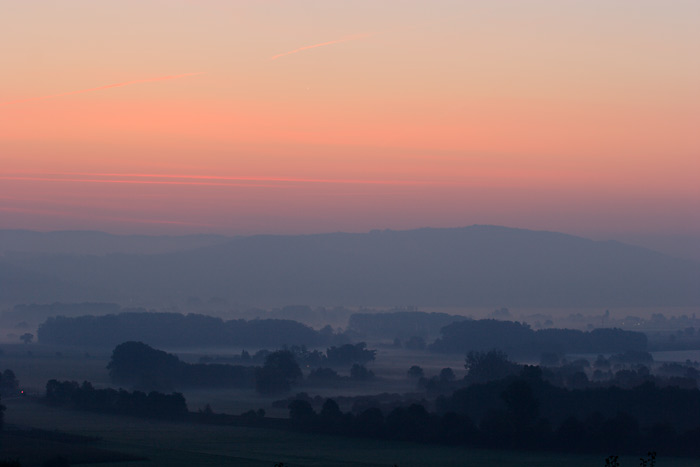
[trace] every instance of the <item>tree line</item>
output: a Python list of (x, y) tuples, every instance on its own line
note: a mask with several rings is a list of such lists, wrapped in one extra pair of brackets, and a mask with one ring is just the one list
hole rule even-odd
[(130, 341), (117, 345), (113, 351), (107, 367), (112, 383), (126, 385), (141, 389), (150, 390), (171, 391), (175, 388), (188, 387), (252, 387), (255, 380), (255, 367), (239, 365), (215, 364), (189, 364), (180, 360), (177, 356), (154, 348), (141, 342)]
[[(376, 329), (371, 334), (392, 338), (399, 344), (403, 338), (406, 348), (446, 353), (465, 353), (471, 350), (488, 350), (497, 342), (503, 343), (502, 349), (511, 355), (532, 357), (546, 353), (563, 354), (590, 353), (617, 353), (627, 351), (647, 351), (648, 344), (646, 334), (613, 328), (606, 328), (583, 331), (568, 329), (550, 329), (534, 330), (524, 323), (491, 319), (475, 320), (445, 314), (413, 312), (399, 312), (387, 314), (353, 314), (350, 319), (350, 329), (344, 333), (336, 332), (329, 326), (316, 330), (297, 321), (282, 319), (224, 320), (213, 316), (158, 312), (125, 312), (100, 316), (87, 315), (76, 317), (55, 316), (49, 318), (39, 326), (37, 333), (40, 342), (46, 344), (91, 346), (95, 347), (114, 346), (126, 341), (139, 341), (161, 347), (246, 347), (257, 348), (289, 346), (306, 347), (341, 346), (363, 335), (356, 330)], [(426, 342), (428, 332), (435, 333), (439, 327), (440, 336), (431, 345)], [(405, 322), (392, 331), (392, 325), (402, 318), (407, 318)]]
[(589, 331), (582, 331), (570, 329), (552, 329), (532, 330), (529, 325), (515, 321), (502, 321), (490, 319), (468, 320), (454, 322), (441, 328), (441, 337), (428, 347), (431, 351), (450, 353), (465, 353), (471, 351), (481, 351), (491, 349), (496, 341), (501, 343), (500, 349), (511, 355), (537, 357), (546, 352), (559, 354), (602, 353), (616, 353), (628, 351), (646, 351), (648, 342), (645, 334), (613, 328), (602, 328)]
[(588, 453), (626, 453), (645, 452), (651, 448), (668, 455), (700, 456), (700, 391), (675, 388), (659, 388), (650, 384), (627, 390), (613, 387), (604, 389), (570, 390), (555, 387), (541, 379), (537, 367), (525, 367), (522, 374), (487, 383), (478, 384), (456, 391), (453, 395), (438, 400), (434, 411), (428, 411), (428, 403), (417, 402), (387, 410), (377, 407), (368, 407), (358, 413), (342, 412), (334, 399), (326, 399), (318, 413), (307, 399), (294, 399), (288, 405), (291, 424), (295, 430), (354, 436), (498, 449), (543, 450)]
[(19, 390), (19, 383), (13, 370), (9, 369), (5, 369), (4, 371), (0, 373), (0, 395), (10, 396), (12, 395), (16, 395)]
[(185, 398), (182, 394), (176, 392), (169, 394), (153, 391), (147, 393), (140, 391), (129, 392), (123, 389), (116, 390), (111, 388), (101, 389), (95, 389), (92, 384), (86, 381), (80, 384), (74, 381), (60, 381), (53, 379), (47, 382), (46, 386), (45, 399), (48, 404), (55, 406), (62, 406), (80, 410), (104, 413), (127, 415), (142, 417), (178, 420), (187, 418), (188, 412)]
[[(326, 366), (337, 367), (346, 366), (357, 363), (364, 364), (374, 360), (376, 355), (376, 350), (368, 349), (365, 342), (359, 342), (355, 344), (345, 344), (328, 348), (323, 352), (317, 349), (310, 349), (305, 345), (282, 346), (282, 350), (287, 350), (292, 353), (299, 364), (310, 367), (322, 367)], [(249, 365), (262, 365), (268, 356), (275, 350), (261, 349), (251, 355), (247, 350), (243, 349), (240, 354), (228, 356), (203, 356), (199, 358), (199, 363), (223, 363)]]
[[(351, 378), (355, 380), (366, 380), (373, 378), (373, 373), (362, 365), (374, 359), (377, 351), (368, 349), (364, 343), (328, 347), (324, 355), (317, 351), (313, 353), (299, 346), (293, 350), (280, 350), (265, 353), (264, 363), (260, 366), (217, 364), (191, 364), (181, 361), (177, 356), (154, 348), (141, 342), (130, 341), (117, 345), (113, 351), (107, 367), (112, 383), (128, 385), (140, 389), (171, 390), (184, 387), (254, 387), (260, 394), (271, 394), (288, 392), (293, 384), (302, 379), (302, 373), (295, 353), (308, 356), (312, 355), (321, 362), (333, 365), (351, 365)], [(340, 380), (340, 375), (331, 368), (317, 367), (309, 375), (309, 381), (320, 383)]]

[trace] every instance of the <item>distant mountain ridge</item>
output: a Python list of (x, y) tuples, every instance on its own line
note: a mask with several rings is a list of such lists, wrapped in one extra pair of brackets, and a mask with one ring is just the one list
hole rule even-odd
[[(235, 238), (191, 249), (151, 255), (122, 254), (101, 256), (87, 255), (7, 255), (5, 261), (28, 270), (60, 278), (85, 289), (76, 300), (122, 301), (126, 297), (135, 300), (177, 300), (192, 296), (228, 298), (232, 302), (268, 305), (295, 303), (383, 306), (401, 305), (434, 306), (685, 306), (700, 304), (700, 263), (673, 258), (653, 251), (616, 242), (600, 242), (561, 233), (479, 225), (469, 227), (441, 229), (428, 228), (404, 231), (385, 230), (359, 234), (341, 233), (306, 235), (263, 235)], [(95, 297), (95, 290), (111, 290)]]
[(27, 230), (0, 230), (0, 255), (7, 253), (76, 254), (91, 254), (95, 255), (118, 254), (154, 254), (185, 250), (222, 243), (229, 241), (232, 237), (205, 234), (176, 236), (122, 235), (117, 235), (96, 231), (60, 231), (42, 232)]

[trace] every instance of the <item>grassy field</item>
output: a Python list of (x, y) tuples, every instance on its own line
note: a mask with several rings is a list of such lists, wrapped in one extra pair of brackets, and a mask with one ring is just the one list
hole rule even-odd
[[(100, 437), (101, 441), (91, 445), (91, 449), (98, 449), (138, 457), (147, 457), (149, 461), (131, 461), (127, 463), (98, 463), (81, 465), (98, 467), (215, 466), (272, 467), (278, 461), (290, 467), (314, 466), (365, 467), (393, 466), (406, 467), (442, 466), (451, 467), (501, 466), (548, 467), (592, 467), (604, 465), (604, 456), (581, 456), (540, 453), (505, 452), (443, 447), (367, 439), (358, 439), (287, 432), (268, 429), (256, 429), (237, 427), (223, 427), (144, 420), (134, 418), (78, 412), (44, 406), (25, 398), (14, 398), (3, 401), (7, 406), (6, 420), (8, 424), (37, 427), (48, 430), (60, 430), (75, 434)], [(697, 467), (697, 460), (662, 458), (657, 459), (659, 467)], [(639, 458), (621, 458), (622, 467), (639, 465)], [(4, 456), (0, 447), (0, 458)]]
[(15, 431), (7, 431), (0, 433), (0, 459), (21, 459), (22, 465), (26, 467), (43, 464), (46, 460), (58, 457), (69, 459), (75, 464), (88, 464), (92, 463), (121, 462), (143, 460), (142, 458), (104, 449), (94, 446), (92, 442), (86, 443), (51, 439), (53, 436), (28, 436), (31, 432), (27, 430), (19, 430)]

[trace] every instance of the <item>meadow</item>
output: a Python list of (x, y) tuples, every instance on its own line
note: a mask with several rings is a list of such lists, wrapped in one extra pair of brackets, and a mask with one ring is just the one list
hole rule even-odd
[[(271, 467), (279, 461), (290, 467), (314, 466), (363, 467), (397, 466), (404, 467), (443, 466), (448, 467), (472, 467), (492, 465), (507, 467), (561, 467), (594, 467), (604, 465), (604, 456), (521, 452), (506, 452), (425, 445), (367, 439), (358, 439), (298, 433), (268, 429), (200, 425), (137, 419), (128, 417), (78, 412), (45, 406), (26, 398), (6, 399), (7, 410), (6, 419), (9, 424), (34, 427), (102, 438), (92, 447), (131, 456), (149, 458), (143, 461), (117, 462), (104, 462), (81, 465), (98, 467), (215, 466)], [(659, 467), (689, 467), (697, 465), (697, 460), (665, 458), (660, 456)], [(622, 467), (638, 465), (639, 461), (637, 457), (622, 457), (621, 462)]]

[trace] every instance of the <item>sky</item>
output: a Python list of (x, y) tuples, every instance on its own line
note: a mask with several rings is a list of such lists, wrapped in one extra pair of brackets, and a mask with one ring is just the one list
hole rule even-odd
[(693, 0), (483, 0), (328, 0), (324, 1), (226, 0), (0, 1), (0, 229), (97, 230), (123, 234), (285, 234), (493, 224), (605, 238), (700, 238), (700, 2)]

